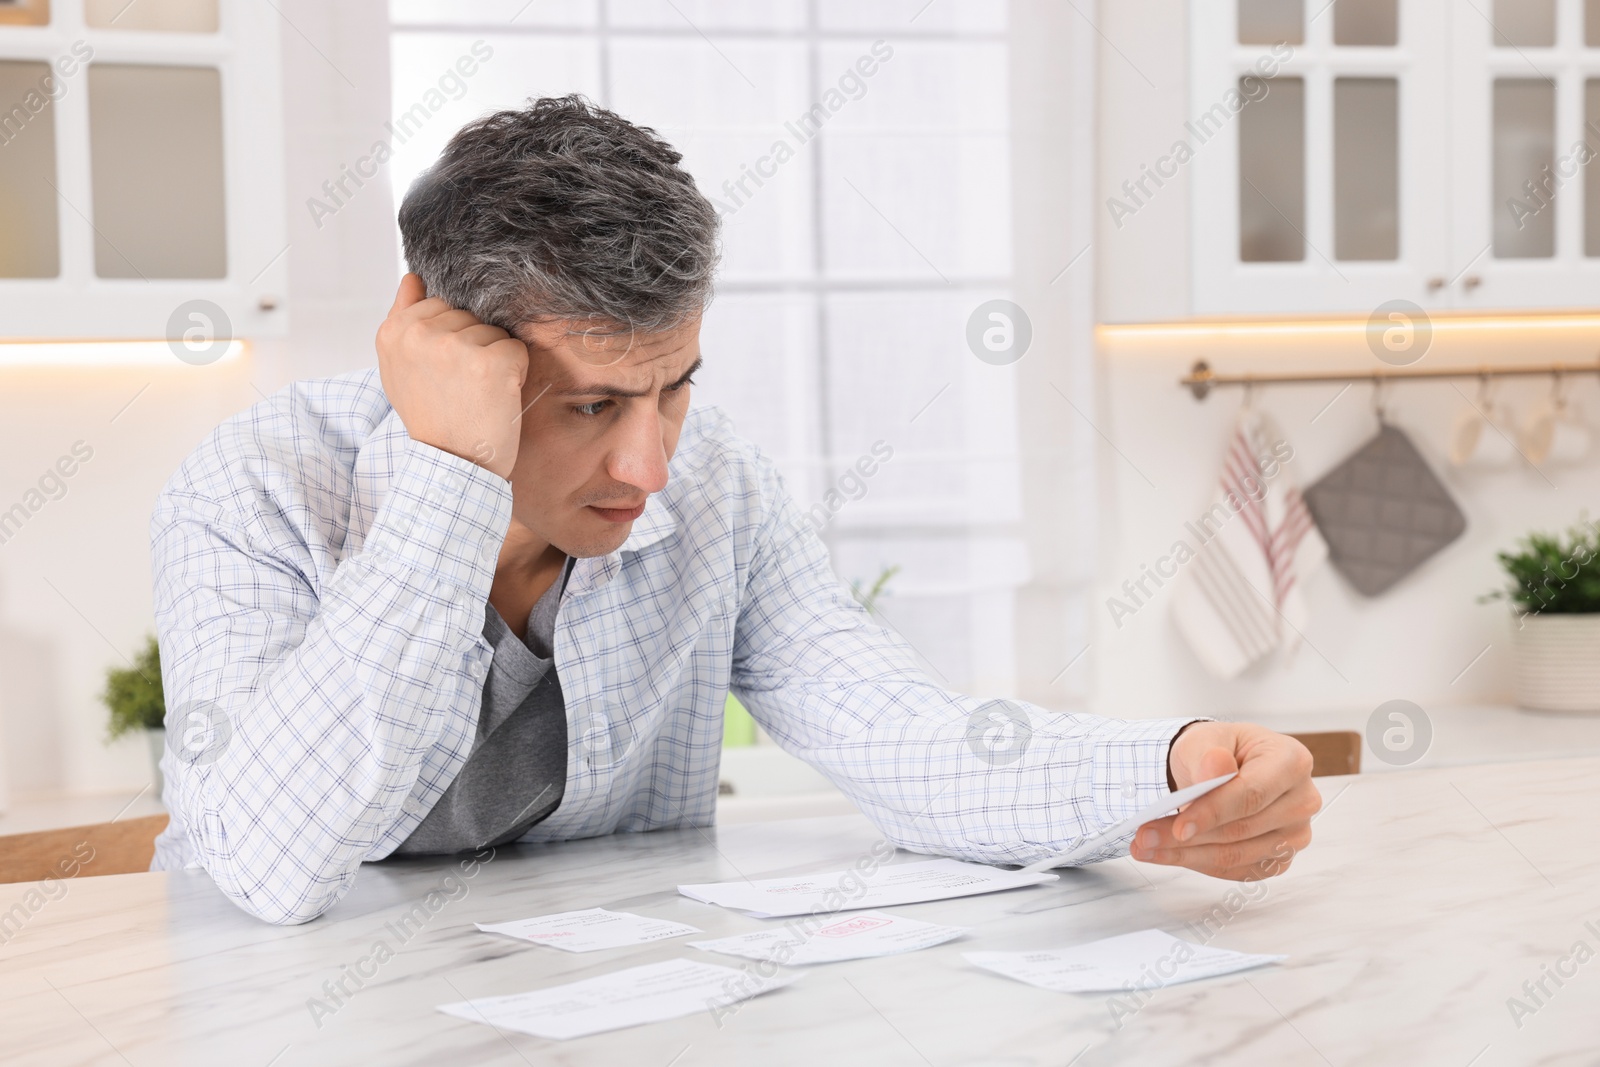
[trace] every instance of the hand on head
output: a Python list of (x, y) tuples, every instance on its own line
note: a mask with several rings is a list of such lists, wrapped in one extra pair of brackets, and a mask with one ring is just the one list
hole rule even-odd
[(452, 307), (439, 298), (426, 298), (423, 280), (410, 272), (401, 280), (394, 303), (376, 336), (380, 375), (386, 395), (413, 439), (462, 457), (508, 479), (516, 461), (521, 431), (522, 391), (530, 359), (525, 344), (502, 329), (482, 322), (469, 312)]

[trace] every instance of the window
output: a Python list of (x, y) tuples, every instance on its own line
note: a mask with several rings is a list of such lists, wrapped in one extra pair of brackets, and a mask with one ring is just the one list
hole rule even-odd
[[(598, 0), (527, 4), (522, 0), (391, 0), (396, 154), (390, 168), (397, 199), (461, 124), (478, 114), (538, 96), (580, 92), (671, 140), (724, 219), (724, 255), (717, 300), (708, 314), (696, 405), (717, 404), (780, 465), (792, 496), (822, 530), (841, 577), (871, 581), (887, 564), (899, 566), (882, 614), (953, 686), (997, 688), (1011, 681), (1010, 646), (981, 621), (1010, 616), (1008, 599), (1023, 574), (1012, 375), (976, 359), (966, 342), (968, 316), (983, 302), (1007, 295), (1012, 263), (1005, 5), (1001, 0), (927, 6), (925, 0), (770, 0), (759, 5), (725, 0)], [(862, 456), (874, 460), (870, 477), (855, 469)]]

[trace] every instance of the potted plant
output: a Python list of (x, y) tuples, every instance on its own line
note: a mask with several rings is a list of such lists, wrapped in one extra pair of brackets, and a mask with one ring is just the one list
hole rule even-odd
[(164, 784), (159, 764), (165, 745), (165, 709), (158, 644), (154, 636), (150, 636), (144, 649), (137, 655), (129, 668), (109, 668), (106, 674), (106, 686), (100, 698), (109, 710), (108, 739), (113, 740), (130, 732), (141, 731), (146, 735), (153, 767), (153, 778), (156, 798), (162, 795)]
[(1510, 580), (1507, 587), (1486, 599), (1509, 599), (1517, 612), (1513, 638), (1516, 701), (1525, 709), (1570, 712), (1600, 712), (1600, 529), (1584, 520), (1562, 535), (1536, 533), (1528, 535), (1516, 551), (1497, 554)]

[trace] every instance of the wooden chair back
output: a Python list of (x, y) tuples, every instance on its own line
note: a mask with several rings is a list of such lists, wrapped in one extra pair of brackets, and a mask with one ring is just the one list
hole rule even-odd
[(1328, 732), (1295, 733), (1288, 735), (1300, 741), (1311, 751), (1314, 762), (1312, 773), (1314, 777), (1320, 776), (1356, 774), (1360, 772), (1362, 745), (1362, 735), (1354, 731), (1332, 731)]
[(0, 836), (0, 883), (41, 881), (48, 877), (60, 878), (131, 873), (148, 871), (153, 857), (155, 837), (167, 826), (169, 816), (162, 814), (113, 822)]

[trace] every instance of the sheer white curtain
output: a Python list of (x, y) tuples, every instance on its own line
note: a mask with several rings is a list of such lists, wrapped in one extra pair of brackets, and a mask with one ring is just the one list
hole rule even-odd
[(707, 318), (697, 404), (718, 404), (781, 465), (793, 496), (817, 517), (841, 578), (871, 580), (886, 566), (900, 567), (880, 610), (949, 685), (973, 691), (1016, 691), (1018, 589), (1029, 581), (1018, 416), (1019, 366), (996, 367), (977, 360), (966, 342), (968, 317), (984, 301), (1013, 295), (1011, 6), (1000, 0), (634, 0), (391, 0), (396, 144), (389, 172), (398, 198), (456, 128), (473, 116), (535, 96), (580, 92), (667, 137), (725, 216), (724, 258), (717, 299)]

